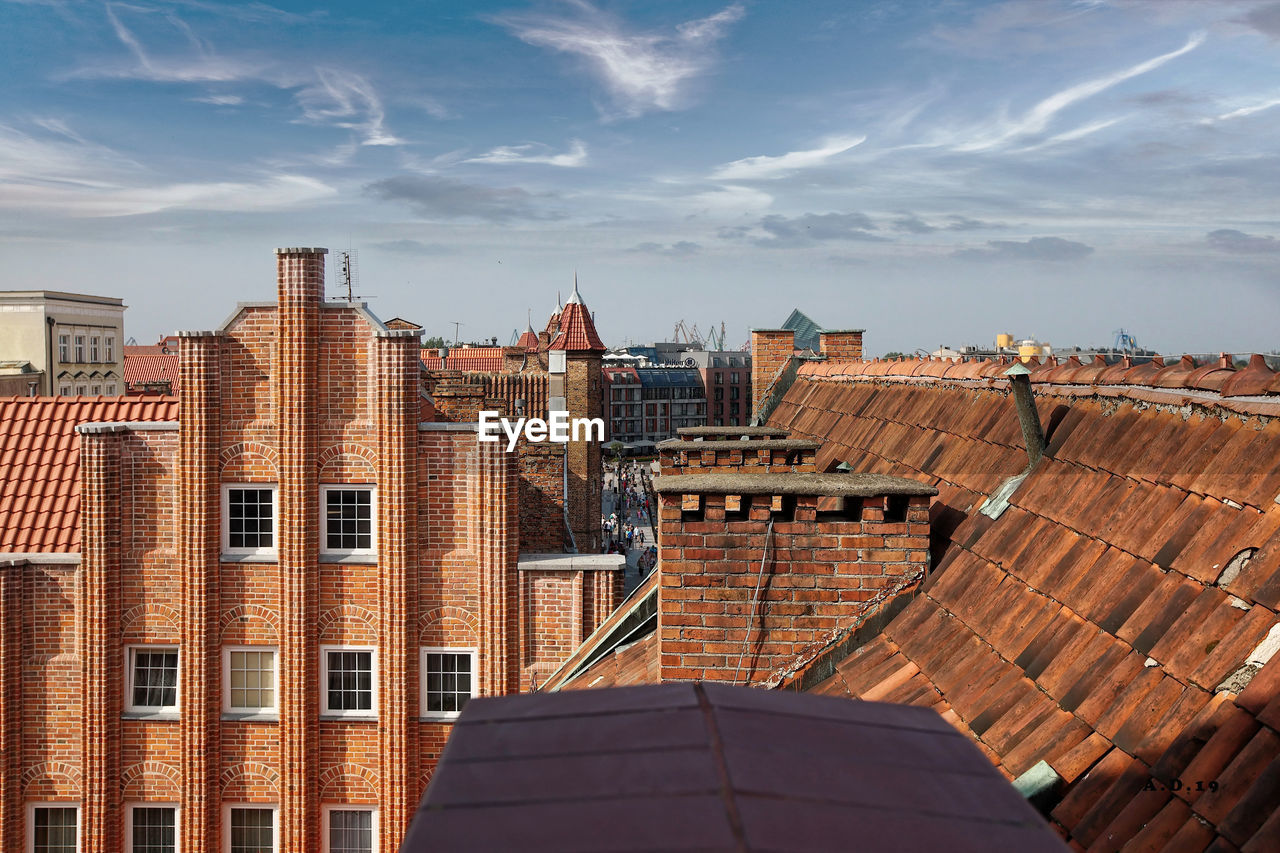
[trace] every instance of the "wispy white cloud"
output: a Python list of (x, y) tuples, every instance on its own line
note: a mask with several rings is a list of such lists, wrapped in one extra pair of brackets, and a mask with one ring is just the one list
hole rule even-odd
[(572, 0), (577, 16), (507, 16), (494, 19), (526, 43), (582, 57), (600, 78), (625, 116), (634, 117), (652, 110), (675, 110), (684, 105), (689, 83), (710, 68), (714, 60), (714, 46), (725, 34), (729, 26), (744, 16), (744, 7), (734, 3), (714, 15), (680, 24), (673, 34), (628, 32), (621, 22), (582, 0)]
[(494, 148), (482, 155), (461, 161), (471, 163), (504, 164), (542, 164), (570, 168), (584, 166), (588, 160), (587, 148), (582, 141), (576, 139), (571, 142), (569, 151), (558, 154), (547, 153), (546, 146), (538, 144), (525, 144), (513, 146), (501, 146)]
[(102, 217), (134, 215), (172, 209), (240, 211), (284, 208), (315, 201), (333, 194), (333, 188), (307, 176), (278, 172), (265, 172), (250, 181), (169, 182), (138, 163), (109, 148), (86, 140), (60, 120), (45, 118), (32, 122), (48, 134), (32, 134), (9, 125), (0, 125), (0, 209), (59, 213), (71, 217)]
[(1280, 98), (1271, 98), (1244, 106), (1212, 118), (1203, 120), (1203, 124), (1208, 124), (1242, 118), (1280, 106)]
[(302, 89), (297, 95), (305, 120), (320, 123), (331, 123), (339, 127), (354, 129), (360, 131), (363, 145), (376, 146), (400, 145), (404, 142), (392, 134), (384, 127), (385, 112), (382, 102), (373, 86), (362, 76), (336, 69), (315, 68), (317, 83)]
[(219, 106), (236, 106), (244, 103), (244, 99), (241, 95), (227, 94), (212, 94), (191, 98), (193, 102), (204, 103)]
[(1182, 47), (1111, 74), (1080, 83), (1056, 93), (1042, 100), (1021, 116), (1014, 118), (1005, 117), (994, 124), (951, 146), (954, 150), (962, 152), (982, 152), (1000, 148), (1013, 141), (1027, 136), (1044, 132), (1059, 113), (1071, 106), (1103, 92), (1130, 79), (1150, 72), (1198, 47), (1205, 39), (1205, 33), (1197, 33), (1192, 35)]
[(766, 179), (790, 173), (797, 170), (823, 164), (835, 156), (851, 149), (865, 141), (865, 136), (841, 137), (829, 139), (817, 148), (791, 152), (776, 156), (755, 156), (734, 161), (718, 166), (711, 176), (712, 180), (727, 180)]
[[(321, 66), (309, 69), (288, 66), (283, 63), (252, 58), (221, 56), (184, 21), (174, 13), (164, 13), (164, 19), (183, 35), (189, 46), (161, 57), (146, 47), (136, 33), (125, 24), (117, 10), (151, 11), (137, 7), (107, 4), (105, 13), (115, 36), (133, 57), (130, 63), (100, 63), (84, 66), (69, 76), (123, 79), (162, 83), (262, 83), (293, 93), (302, 112), (302, 121), (351, 129), (359, 135), (362, 145), (375, 146), (398, 145), (404, 143), (385, 127), (386, 115), (381, 97), (367, 77), (340, 69)], [(191, 99), (219, 106), (234, 105), (243, 102), (243, 97), (232, 93), (216, 93)], [(273, 8), (263, 6), (255, 14), (270, 15)], [(187, 4), (203, 8), (208, 4)]]
[(1125, 117), (1118, 117), (1095, 121), (1056, 135), (1037, 143), (1020, 149), (1016, 149), (1014, 153), (1028, 153), (1064, 143), (1079, 140), (1123, 121)]

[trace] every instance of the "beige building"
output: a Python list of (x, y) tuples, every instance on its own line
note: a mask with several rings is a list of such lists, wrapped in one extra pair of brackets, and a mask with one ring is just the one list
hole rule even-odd
[(116, 396), (126, 392), (123, 377), (123, 315), (126, 307), (119, 298), (37, 290), (0, 292), (0, 361), (28, 361), (31, 370), (42, 374), (38, 392), (49, 396), (88, 395)]

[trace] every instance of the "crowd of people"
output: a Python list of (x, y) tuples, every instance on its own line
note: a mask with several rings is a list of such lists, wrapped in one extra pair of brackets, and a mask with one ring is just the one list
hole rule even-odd
[(604, 485), (606, 492), (614, 496), (613, 511), (601, 520), (607, 542), (606, 553), (628, 554), (635, 548), (643, 549), (636, 562), (642, 575), (646, 574), (657, 562), (657, 546), (647, 541), (647, 530), (652, 528), (651, 513), (653, 508), (649, 490), (650, 471), (645, 463), (627, 462), (611, 473), (606, 471)]

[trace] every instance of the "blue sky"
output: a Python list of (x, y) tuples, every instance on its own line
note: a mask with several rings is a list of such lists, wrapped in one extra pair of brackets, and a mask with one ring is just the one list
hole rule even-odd
[(607, 343), (663, 338), (679, 318), (704, 328), (724, 322), (733, 346), (799, 307), (826, 327), (866, 327), (869, 353), (987, 342), (1003, 330), (1063, 345), (1109, 343), (1122, 325), (1144, 345), (1172, 353), (1280, 349), (1280, 2), (1073, 0), (857, 2), (433, 2), (332, 5), (136, 0), (114, 3), (0, 0), (0, 66), (9, 85), (0, 108), (0, 249), (12, 288), (66, 289), (125, 297), (127, 332), (145, 342), (177, 328), (206, 328), (223, 320), (235, 301), (272, 298), (276, 245), (320, 245), (359, 252), (359, 291), (381, 317), (408, 316), (435, 333), (507, 339), (531, 310), (538, 326), (577, 276)]

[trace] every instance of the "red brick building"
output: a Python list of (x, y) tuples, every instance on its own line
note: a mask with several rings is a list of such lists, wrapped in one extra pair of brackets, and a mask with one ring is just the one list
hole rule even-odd
[[(419, 329), (389, 329), (359, 303), (324, 301), (324, 249), (277, 249), (277, 302), (242, 304), (222, 329), (181, 333), (181, 412), (172, 398), (126, 398), (110, 407), (84, 399), (8, 401), (0, 437), (6, 466), (0, 521), (0, 850), (68, 842), (85, 851), (178, 849), (186, 853), (238, 850), (396, 850), (460, 708), (471, 696), (515, 692), (527, 672), (550, 669), (615, 606), (621, 583), (615, 561), (589, 556), (521, 562), (521, 457), (477, 438), (473, 423), (431, 421), (420, 360)], [(584, 349), (567, 340), (568, 360), (596, 361), (589, 336)]]

